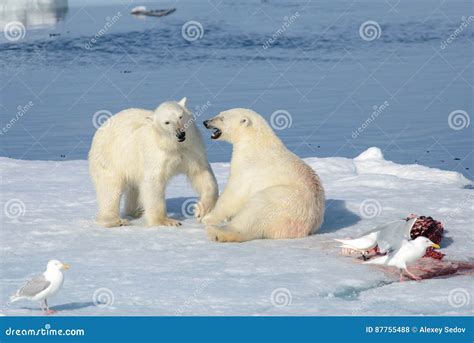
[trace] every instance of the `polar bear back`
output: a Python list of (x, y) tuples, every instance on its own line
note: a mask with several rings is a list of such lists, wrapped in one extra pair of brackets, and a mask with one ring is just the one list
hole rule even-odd
[(243, 146), (235, 148), (231, 165), (231, 181), (245, 185), (249, 192), (254, 193), (269, 187), (283, 185), (290, 185), (303, 188), (309, 191), (310, 194), (324, 195), (322, 191), (321, 181), (313, 169), (297, 156), (286, 148), (276, 135), (272, 134), (265, 137), (265, 144), (254, 144), (252, 148), (248, 146)]

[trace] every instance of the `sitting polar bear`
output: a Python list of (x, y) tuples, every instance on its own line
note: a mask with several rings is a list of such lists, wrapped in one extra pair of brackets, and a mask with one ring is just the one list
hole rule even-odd
[(226, 187), (212, 211), (203, 218), (210, 239), (222, 242), (241, 242), (261, 238), (276, 239), (304, 237), (318, 231), (323, 221), (325, 202), (324, 192), (320, 179), (314, 171), (298, 157), (287, 149), (273, 131), (264, 118), (251, 110), (238, 108), (226, 111), (211, 119), (204, 122), (204, 126), (212, 131), (211, 139), (222, 139), (233, 144), (230, 176)]
[(164, 102), (154, 111), (142, 109), (127, 109), (108, 119), (97, 131), (93, 139), (89, 157), (89, 165), (90, 173), (96, 189), (99, 213), (97, 219), (100, 224), (107, 227), (126, 225), (127, 221), (120, 218), (120, 200), (122, 193), (125, 193), (125, 215), (136, 217), (143, 211), (147, 226), (180, 226), (178, 221), (167, 216), (165, 198), (165, 189), (170, 178), (179, 173), (185, 173), (200, 196), (200, 200), (195, 209), (195, 215), (199, 220), (212, 209), (216, 201), (218, 193), (216, 179), (208, 162), (202, 139), (186, 106), (186, 97), (178, 102)]

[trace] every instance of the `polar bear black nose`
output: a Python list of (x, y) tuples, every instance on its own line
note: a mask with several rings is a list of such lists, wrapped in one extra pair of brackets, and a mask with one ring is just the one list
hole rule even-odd
[(205, 120), (203, 123), (203, 124), (206, 128), (210, 128), (208, 127), (209, 123), (209, 120)]

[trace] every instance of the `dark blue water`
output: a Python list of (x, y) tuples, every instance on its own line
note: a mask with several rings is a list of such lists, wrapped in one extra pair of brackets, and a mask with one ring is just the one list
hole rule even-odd
[[(381, 147), (387, 159), (402, 163), (417, 163), (461, 172), (473, 180), (473, 125), (467, 125), (473, 114), (473, 63), (474, 21), (469, 20), (473, 7), (470, 1), (401, 1), (397, 2), (363, 1), (257, 1), (161, 2), (147, 7), (156, 8), (177, 7), (176, 13), (164, 18), (139, 18), (129, 15), (129, 1), (115, 1), (93, 7), (77, 1), (61, 1), (62, 7), (42, 11), (22, 10), (22, 1), (15, 2), (14, 11), (1, 13), (2, 27), (13, 20), (23, 21), (26, 28), (25, 37), (16, 41), (0, 37), (1, 123), (1, 155), (14, 158), (50, 160), (85, 159), (95, 130), (93, 118), (97, 111), (106, 110), (113, 113), (129, 107), (155, 108), (161, 101), (188, 96), (191, 109), (200, 113), (199, 121), (231, 107), (250, 107), (270, 119), (275, 111), (282, 110), (284, 121), (276, 123), (278, 135), (299, 156), (354, 156), (371, 146)], [(229, 161), (231, 148), (224, 143), (211, 141), (204, 131), (210, 161)], [(202, 37), (194, 41), (183, 39), (182, 28), (187, 21), (197, 21), (203, 26)], [(379, 26), (375, 40), (364, 40), (359, 31), (361, 23), (374, 20)], [(108, 22), (113, 24), (94, 42), (90, 41)], [(460, 122), (447, 120), (452, 112)]]

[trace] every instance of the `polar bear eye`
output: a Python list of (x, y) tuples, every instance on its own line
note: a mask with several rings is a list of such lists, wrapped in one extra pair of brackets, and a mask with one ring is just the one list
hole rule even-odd
[(180, 119), (184, 118), (183, 117), (182, 114), (179, 118)]
[(171, 123), (168, 121), (166, 121), (165, 124), (168, 125)]

